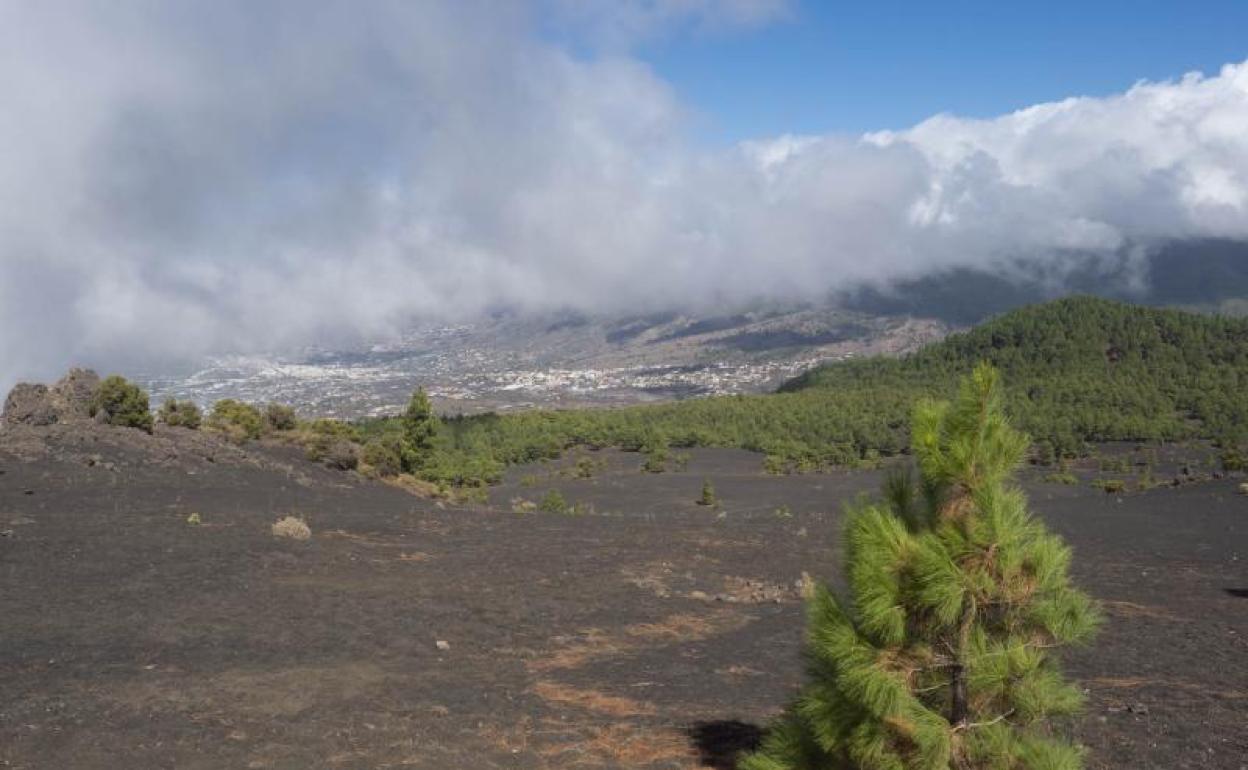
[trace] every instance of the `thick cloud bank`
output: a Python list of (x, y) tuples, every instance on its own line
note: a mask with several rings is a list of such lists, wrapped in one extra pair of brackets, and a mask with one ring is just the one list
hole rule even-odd
[[(1091, 259), (1121, 260), (1162, 239), (1193, 237), (1248, 238), (1248, 65), (1228, 65), (1217, 75), (1137, 85), (1121, 95), (1044, 104), (987, 121), (938, 116), (908, 130), (861, 136), (779, 137), (712, 152), (690, 143), (680, 96), (626, 50), (627, 37), (653, 37), (661, 25), (700, 29), (759, 24), (784, 13), (785, 3), (697, 0), (624, 4), (609, 18), (568, 0), (532, 5), (489, 2), (298, 2), (0, 3), (0, 386), (22, 376), (49, 376), (73, 360), (112, 364), (191, 356), (209, 350), (263, 349), (384, 334), (418, 319), (461, 318), (498, 308), (622, 311), (728, 305), (764, 297), (813, 298), (862, 285), (881, 286), (958, 266), (1013, 271), (1021, 261), (1050, 272), (1053, 280)], [(569, 28), (590, 29), (613, 42), (574, 56), (543, 31), (552, 14)]]

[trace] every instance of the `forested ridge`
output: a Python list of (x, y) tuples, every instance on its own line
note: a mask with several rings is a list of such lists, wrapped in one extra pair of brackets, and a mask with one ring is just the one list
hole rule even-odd
[[(420, 474), (430, 480), (456, 484), (482, 483), (496, 478), (507, 465), (557, 456), (571, 446), (615, 447), (646, 452), (661, 468), (671, 448), (699, 446), (736, 447), (764, 453), (767, 469), (778, 472), (867, 463), (904, 451), (909, 444), (908, 420), (913, 404), (923, 397), (951, 397), (958, 380), (982, 360), (997, 366), (1007, 384), (1009, 413), (1046, 454), (1078, 455), (1088, 442), (1112, 440), (1158, 441), (1198, 438), (1238, 442), (1248, 428), (1248, 321), (1144, 307), (1089, 297), (1074, 297), (1019, 309), (904, 357), (864, 359), (827, 364), (785, 384), (778, 394), (703, 398), (667, 404), (596, 410), (546, 410), (443, 418), (435, 445)], [(365, 438), (392, 435), (400, 429), (397, 420), (376, 420), (360, 425)]]

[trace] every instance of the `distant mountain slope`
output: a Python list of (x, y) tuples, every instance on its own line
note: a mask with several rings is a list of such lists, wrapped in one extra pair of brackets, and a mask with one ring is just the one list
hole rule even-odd
[(279, 401), (297, 406), (304, 414), (350, 417), (399, 412), (416, 386), (426, 387), (440, 410), (466, 413), (540, 406), (617, 405), (704, 395), (771, 391), (786, 379), (819, 363), (857, 356), (905, 353), (946, 335), (948, 325), (920, 318), (867, 316), (833, 307), (771, 304), (745, 312), (721, 315), (671, 314), (622, 318), (595, 318), (575, 313), (532, 315), (501, 313), (471, 324), (423, 328), (367, 348), (219, 358), (191, 373), (139, 376), (158, 400), (168, 396), (194, 399), (204, 406), (225, 397), (257, 402)]
[(1022, 261), (1007, 268), (958, 268), (896, 283), (885, 289), (864, 288), (847, 292), (839, 299), (844, 307), (870, 314), (904, 314), (937, 319), (960, 325), (970, 325), (1015, 308), (1077, 293), (1155, 306), (1176, 306), (1215, 311), (1235, 306), (1242, 315), (1248, 304), (1248, 242), (1222, 239), (1173, 240), (1156, 246), (1142, 256), (1127, 249), (1115, 256), (1070, 255), (1065, 261), (1057, 257), (1032, 263)]
[(831, 364), (813, 370), (781, 386), (780, 392), (864, 389), (911, 391), (915, 394), (940, 392), (980, 360), (991, 361), (1003, 371), (1011, 393), (1013, 410), (1028, 431), (1069, 450), (1082, 440), (1137, 439), (1172, 439), (1190, 436), (1237, 437), (1248, 425), (1248, 321), (1152, 308), (1089, 297), (1074, 297), (1019, 309), (897, 360), (875, 359)]

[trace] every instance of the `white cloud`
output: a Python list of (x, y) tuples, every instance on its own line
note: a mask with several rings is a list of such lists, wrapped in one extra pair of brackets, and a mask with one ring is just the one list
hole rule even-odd
[[(537, 35), (531, 12), (514, 4), (462, 1), (439, 3), (12, 3), (0, 9), (0, 382), (51, 376), (73, 361), (115, 366), (217, 350), (250, 350), (385, 334), (417, 318), (467, 317), (498, 306), (619, 311), (730, 304), (764, 296), (805, 297), (955, 266), (990, 266), (1058, 254), (1049, 264), (1058, 275), (1078, 251), (1084, 260), (1167, 237), (1248, 237), (1248, 65), (1230, 65), (1216, 76), (1137, 85), (1117, 97), (1069, 99), (984, 121), (938, 116), (910, 129), (863, 136), (778, 137), (712, 153), (687, 142), (680, 96), (643, 64), (624, 53), (572, 56)], [(762, 23), (787, 5), (692, 2), (637, 3), (638, 13), (701, 26), (717, 11), (740, 23)]]
[(607, 3), (600, 0), (545, 0), (545, 5), (557, 23), (571, 28), (595, 44), (610, 49), (623, 49), (685, 30), (701, 35), (717, 35), (761, 26), (793, 18), (794, 10), (792, 0), (613, 0)]

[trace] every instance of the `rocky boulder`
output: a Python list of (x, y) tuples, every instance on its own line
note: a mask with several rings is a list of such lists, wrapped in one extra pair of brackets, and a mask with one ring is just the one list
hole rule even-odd
[(90, 369), (72, 368), (69, 373), (54, 385), (50, 390), (53, 404), (61, 420), (78, 419), (90, 418), (92, 402), (99, 390), (101, 380), (96, 372)]
[(18, 383), (10, 392), (5, 400), (3, 412), (0, 416), (0, 423), (7, 425), (20, 425), (43, 426), (57, 423), (59, 416), (49, 389), (44, 384)]

